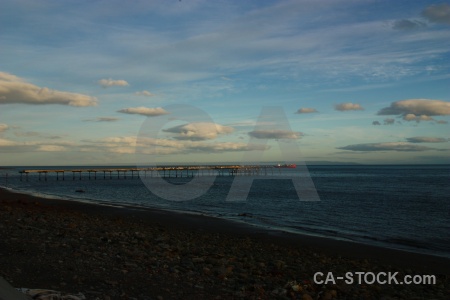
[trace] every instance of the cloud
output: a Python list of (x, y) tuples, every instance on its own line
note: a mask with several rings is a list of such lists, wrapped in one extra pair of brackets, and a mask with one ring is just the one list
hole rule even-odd
[(33, 137), (40, 136), (42, 135), (38, 132), (32, 131), (21, 132), (23, 131), (15, 131), (14, 134), (15, 136), (20, 137)]
[(119, 118), (111, 117), (99, 117), (94, 119), (89, 119), (83, 120), (86, 122), (114, 122), (119, 120)]
[(164, 130), (165, 132), (174, 133), (178, 135), (173, 138), (181, 140), (202, 140), (215, 139), (220, 134), (227, 134), (232, 132), (235, 130), (231, 127), (227, 126), (223, 126), (219, 124), (214, 123), (202, 122), (192, 123), (177, 126)]
[(374, 121), (373, 120), (372, 125), (380, 125), (382, 124), (378, 121)]
[(65, 92), (56, 90), (52, 90), (46, 87), (39, 87), (30, 83), (25, 82), (24, 80), (14, 75), (8, 73), (0, 72), (0, 104), (11, 104), (15, 103), (30, 104), (58, 104), (81, 107), (90, 106), (97, 106), (97, 99), (91, 96), (75, 93)]
[(250, 151), (254, 151), (256, 150), (261, 151), (269, 149), (270, 147), (265, 145), (253, 144), (242, 143), (228, 142), (210, 143), (198, 142), (190, 142), (188, 143), (183, 143), (183, 149), (187, 149), (196, 152), (216, 153), (227, 152)]
[(225, 152), (246, 151), (254, 151), (256, 150), (261, 151), (269, 149), (269, 146), (256, 144), (237, 143), (231, 142), (221, 142), (223, 143), (218, 143), (198, 145), (193, 145), (192, 150), (196, 150), (210, 152)]
[(67, 151), (67, 148), (63, 146), (55, 145), (41, 145), (35, 150), (45, 152), (60, 152)]
[(354, 151), (399, 151), (410, 152), (419, 151), (434, 150), (436, 149), (424, 146), (420, 146), (412, 144), (405, 142), (388, 142), (384, 143), (375, 143), (357, 144), (336, 148), (339, 149)]
[(448, 121), (443, 120), (439, 120), (435, 123), (440, 124), (448, 124)]
[(160, 107), (155, 108), (139, 107), (130, 108), (125, 108), (117, 111), (121, 113), (132, 114), (137, 114), (146, 116), (150, 117), (154, 116), (158, 116), (168, 114), (170, 113)]
[(108, 79), (102, 79), (98, 81), (98, 84), (105, 88), (113, 86), (127, 86), (129, 85), (127, 81), (123, 80), (114, 80), (110, 78)]
[(21, 142), (5, 139), (0, 138), (0, 152), (7, 153), (32, 152), (38, 151), (39, 152), (63, 152), (68, 150), (67, 146), (74, 147), (78, 146), (74, 143), (65, 141), (50, 144), (45, 142), (33, 141)]
[(145, 90), (141, 91), (135, 92), (135, 95), (140, 96), (152, 97), (155, 96), (155, 95), (148, 91)]
[(442, 3), (444, 4), (439, 4), (431, 5), (424, 9), (422, 13), (423, 16), (431, 22), (438, 23), (450, 24), (450, 5), (448, 4)]
[(0, 122), (0, 133), (1, 133), (7, 130), (9, 127), (7, 124), (1, 124)]
[(358, 110), (363, 110), (363, 109), (360, 104), (356, 104), (348, 102), (347, 103), (343, 103), (335, 105), (335, 110), (341, 111)]
[(312, 108), (301, 108), (297, 110), (296, 114), (312, 113), (317, 113), (318, 111), (316, 109)]
[(261, 151), (269, 149), (270, 146), (265, 145), (229, 142), (210, 142), (183, 140), (179, 140), (156, 138), (140, 138), (139, 140), (133, 136), (128, 137), (113, 137), (105, 138), (99, 141), (84, 141), (88, 143), (84, 146), (83, 151), (108, 152), (114, 153), (129, 154), (140, 153), (138, 154), (159, 155), (183, 154), (203, 152), (201, 153), (218, 153), (227, 152), (250, 151)]
[(450, 115), (450, 102), (443, 101), (439, 100), (421, 99), (408, 99), (394, 102), (388, 107), (383, 108), (376, 114), (381, 115), (402, 115), (406, 116), (407, 114), (422, 115), (430, 116), (445, 115)]
[(304, 133), (282, 130), (255, 130), (257, 131), (252, 131), (248, 133), (251, 137), (254, 137), (260, 139), (299, 139), (303, 134)]
[(386, 118), (385, 120), (384, 118), (384, 123), (382, 124), (387, 125), (393, 125), (395, 123), (395, 119), (391, 118)]
[(402, 19), (404, 20), (398, 20), (393, 23), (392, 28), (398, 30), (411, 30), (416, 29), (423, 28), (427, 26), (426, 23), (414, 20)]
[(434, 119), (433, 118), (426, 115), (423, 115), (417, 116), (414, 114), (407, 114), (403, 116), (403, 120), (408, 121), (416, 121), (418, 124), (421, 121), (434, 121)]
[(15, 146), (18, 144), (16, 142), (6, 139), (0, 138), (0, 149), (4, 147), (8, 147)]
[(432, 137), (409, 137), (411, 138), (406, 138), (407, 141), (411, 143), (439, 143), (448, 142), (449, 140), (444, 138)]

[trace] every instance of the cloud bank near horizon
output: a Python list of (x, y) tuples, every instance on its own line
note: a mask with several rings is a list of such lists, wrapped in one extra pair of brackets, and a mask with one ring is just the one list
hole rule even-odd
[(423, 146), (416, 145), (405, 142), (386, 142), (384, 143), (371, 143), (355, 144), (342, 147), (338, 147), (337, 149), (366, 152), (373, 151), (390, 151), (411, 152), (431, 150), (435, 150), (434, 148)]

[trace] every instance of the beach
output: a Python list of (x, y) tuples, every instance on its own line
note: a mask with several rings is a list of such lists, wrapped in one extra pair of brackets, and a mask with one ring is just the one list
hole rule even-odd
[[(14, 287), (53, 289), (70, 293), (83, 293), (87, 299), (383, 299), (448, 299), (450, 295), (450, 260), (446, 258), (419, 254), (318, 237), (294, 234), (261, 228), (202, 215), (178, 213), (153, 209), (108, 206), (64, 200), (41, 198), (0, 189), (0, 274)], [(388, 273), (398, 272), (397, 279), (402, 280), (405, 275), (436, 275), (436, 284), (383, 284), (363, 282), (359, 285), (355, 272)], [(351, 285), (340, 279), (317, 284), (313, 278), (324, 280), (330, 272), (336, 277), (352, 272), (355, 280)], [(322, 272), (324, 276), (317, 276), (317, 272)]]

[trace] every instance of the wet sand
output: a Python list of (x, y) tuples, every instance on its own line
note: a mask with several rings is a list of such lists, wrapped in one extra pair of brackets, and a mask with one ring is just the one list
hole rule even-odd
[[(154, 209), (137, 209), (130, 207), (113, 207), (63, 200), (40, 198), (0, 189), (0, 274), (15, 287), (44, 288), (76, 293), (81, 292), (89, 299), (200, 299), (379, 299), (383, 297), (398, 299), (448, 299), (450, 295), (450, 259), (418, 254), (349, 242), (269, 230), (206, 216), (170, 212)], [(317, 284), (313, 281), (315, 272), (332, 273), (337, 277), (349, 272), (399, 272), (397, 278), (402, 280), (404, 275), (437, 275), (436, 285), (347, 284), (342, 280), (325, 284)]]

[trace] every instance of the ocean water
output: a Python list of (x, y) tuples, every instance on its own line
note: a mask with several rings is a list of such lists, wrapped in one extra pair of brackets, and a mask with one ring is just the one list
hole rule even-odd
[[(21, 167), (13, 167), (0, 170), (0, 186), (40, 196), (55, 197), (115, 205), (130, 205), (205, 214), (268, 228), (358, 242), (439, 256), (450, 257), (450, 165), (394, 165), (378, 166), (357, 165), (353, 166), (308, 166), (309, 173), (321, 201), (300, 201), (291, 179), (255, 179), (245, 202), (229, 202), (226, 198), (234, 177), (230, 176), (217, 176), (208, 190), (197, 198), (185, 201), (172, 201), (158, 197), (150, 191), (136, 173), (132, 178), (130, 172), (117, 178), (117, 173), (103, 177), (103, 172), (98, 172), (95, 181), (93, 173), (88, 180), (88, 173), (83, 173), (81, 181), (77, 173), (74, 181), (71, 172), (66, 172), (64, 181), (53, 173), (47, 174), (47, 181), (42, 175), (40, 181), (38, 174), (30, 174), (27, 180), (19, 175), (19, 170), (31, 168)], [(193, 179), (182, 177), (164, 179), (170, 183), (179, 186)], [(298, 175), (299, 169), (282, 169), (285, 175), (293, 174)], [(55, 169), (70, 169), (70, 167), (59, 167)], [(86, 192), (80, 193), (75, 191), (80, 189)]]

